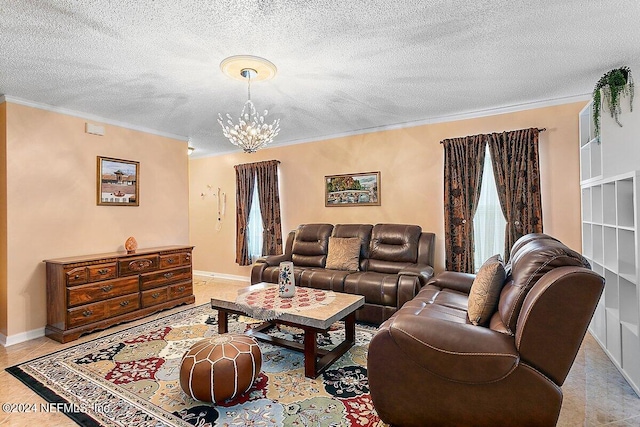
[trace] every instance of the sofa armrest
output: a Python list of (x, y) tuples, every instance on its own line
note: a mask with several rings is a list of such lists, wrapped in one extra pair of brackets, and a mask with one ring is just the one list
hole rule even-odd
[(264, 263), (268, 266), (279, 266), (280, 262), (291, 261), (291, 257), (290, 254), (283, 254), (279, 255), (270, 255), (259, 258), (254, 262), (257, 263)]
[(427, 282), (427, 285), (433, 285), (442, 288), (447, 288), (467, 294), (469, 294), (472, 285), (475, 278), (475, 274), (447, 271), (443, 271)]
[(290, 254), (286, 254), (279, 255), (271, 255), (262, 257), (256, 260), (252, 266), (251, 271), (250, 278), (250, 282), (252, 285), (263, 281), (263, 273), (266, 268), (274, 266), (279, 266), (280, 262), (287, 261), (291, 261)]
[(519, 355), (515, 345), (514, 337), (494, 331), (485, 327), (462, 323), (458, 323), (425, 315), (405, 314), (401, 312), (383, 324), (370, 345), (369, 352), (386, 351), (388, 346), (394, 345), (413, 362), (423, 369), (448, 380), (472, 384), (486, 383), (499, 380), (510, 374), (519, 362)]
[(432, 267), (428, 265), (424, 264), (414, 264), (403, 267), (398, 273), (398, 275), (402, 275), (417, 276), (420, 282), (420, 287), (424, 286), (434, 275), (434, 271)]

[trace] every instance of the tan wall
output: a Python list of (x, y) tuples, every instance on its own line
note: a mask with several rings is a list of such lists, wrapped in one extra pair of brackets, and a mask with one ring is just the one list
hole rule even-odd
[[(436, 267), (438, 271), (444, 268), (443, 169), (443, 153), (440, 141), (447, 138), (533, 127), (547, 128), (540, 138), (544, 231), (553, 235), (578, 251), (581, 246), (578, 129), (578, 114), (587, 102), (562, 105), (479, 118), (364, 134), (310, 143), (264, 149), (254, 154), (236, 153), (190, 161), (190, 242), (196, 246), (194, 254), (194, 269), (233, 275), (248, 276), (251, 268), (238, 266), (235, 262), (235, 164), (274, 159), (281, 160), (280, 170), (283, 234), (303, 223), (319, 222), (336, 223), (381, 223), (385, 222), (419, 224), (426, 231), (436, 232)], [(324, 175), (381, 171), (381, 207), (324, 207)], [(217, 200), (213, 195), (219, 186), (227, 195), (227, 208), (220, 230), (216, 229)], [(214, 189), (210, 194), (207, 185)]]
[[(104, 137), (85, 134), (85, 120), (48, 111), (7, 103), (7, 144), (8, 300), (5, 305), (8, 309), (7, 336), (45, 327), (46, 317), (45, 259), (122, 250), (126, 237), (135, 236), (140, 248), (172, 244), (188, 244), (188, 166), (186, 143), (172, 139), (108, 125)], [(140, 207), (96, 206), (96, 171), (97, 155), (140, 162)]]
[(6, 186), (6, 103), (1, 103), (0, 106), (0, 334), (7, 335), (7, 240), (7, 220), (6, 215), (7, 209)]

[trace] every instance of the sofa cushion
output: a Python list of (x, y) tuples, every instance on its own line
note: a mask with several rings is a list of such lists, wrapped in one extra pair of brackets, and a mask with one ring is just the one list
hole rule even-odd
[(348, 271), (333, 270), (317, 268), (305, 268), (302, 272), (299, 280), (296, 285), (318, 289), (329, 290), (340, 292), (344, 292), (344, 278), (351, 273)]
[(346, 276), (344, 282), (344, 292), (352, 294), (361, 295), (365, 297), (365, 303), (387, 306), (396, 306), (398, 297), (398, 276), (394, 274), (388, 274), (373, 272), (353, 272)]
[(297, 267), (324, 267), (328, 250), (328, 240), (334, 226), (330, 224), (303, 224), (298, 227), (292, 246), (292, 254), (291, 259)]
[(404, 267), (417, 262), (418, 246), (421, 233), (421, 227), (414, 225), (390, 224), (378, 224), (373, 227), (371, 239), (369, 259), (366, 265), (366, 270), (392, 274), (397, 273)]
[(329, 239), (327, 259), (325, 268), (335, 270), (358, 271), (360, 258), (359, 258), (361, 250), (361, 239), (357, 237), (342, 238), (336, 237), (330, 237)]
[(503, 322), (510, 334), (514, 334), (518, 318), (524, 299), (529, 291), (543, 275), (557, 267), (568, 266), (589, 267), (588, 262), (578, 253), (567, 247), (557, 240), (550, 238), (540, 238), (529, 242), (522, 246), (511, 259), (512, 268), (511, 277), (507, 279), (501, 292), (498, 309)]
[(350, 237), (357, 237), (361, 239), (360, 263), (361, 263), (359, 269), (364, 270), (363, 262), (369, 258), (369, 254), (371, 235), (373, 225), (367, 224), (336, 224), (333, 229), (332, 236), (335, 237), (345, 238)]
[(505, 282), (505, 270), (501, 255), (495, 255), (487, 260), (480, 268), (475, 278), (471, 287), (468, 299), (468, 316), (470, 321), (475, 325), (486, 325), (497, 308), (500, 292)]

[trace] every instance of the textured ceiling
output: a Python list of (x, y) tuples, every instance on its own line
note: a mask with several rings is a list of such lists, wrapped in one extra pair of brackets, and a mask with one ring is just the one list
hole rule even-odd
[(234, 151), (216, 121), (218, 112), (238, 115), (246, 98), (246, 84), (223, 75), (218, 66), (227, 56), (247, 54), (265, 57), (279, 68), (274, 80), (252, 84), (252, 99), (260, 110), (269, 108), (271, 118), (281, 118), (281, 131), (274, 144), (283, 144), (454, 115), (588, 95), (601, 75), (613, 68), (625, 65), (640, 74), (640, 3), (636, 0), (544, 0), (523, 2), (510, 0), (379, 0), (355, 1), (333, 0), (101, 0), (1, 0), (0, 5), (0, 94), (96, 116), (193, 140), (196, 157)]

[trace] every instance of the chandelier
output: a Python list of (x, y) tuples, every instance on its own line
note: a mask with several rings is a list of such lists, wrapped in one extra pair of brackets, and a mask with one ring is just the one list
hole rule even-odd
[(262, 115), (258, 114), (255, 106), (251, 100), (251, 80), (264, 80), (274, 77), (276, 69), (274, 65), (262, 58), (250, 56), (236, 56), (225, 59), (220, 66), (224, 73), (234, 78), (238, 76), (247, 81), (248, 87), (248, 99), (245, 103), (236, 124), (230, 114), (226, 113), (226, 123), (222, 115), (218, 113), (218, 122), (222, 128), (223, 134), (233, 144), (241, 148), (247, 153), (252, 153), (272, 142), (279, 132), (279, 125), (280, 119), (277, 119), (270, 124), (266, 123), (267, 109)]

